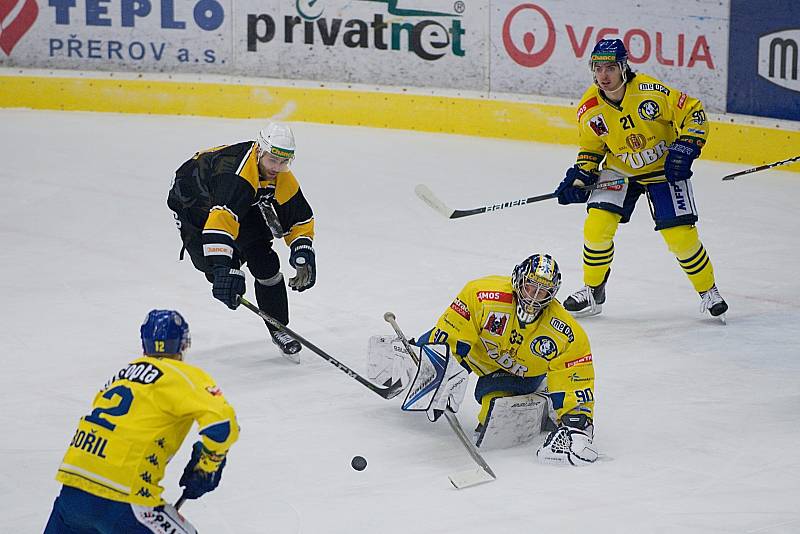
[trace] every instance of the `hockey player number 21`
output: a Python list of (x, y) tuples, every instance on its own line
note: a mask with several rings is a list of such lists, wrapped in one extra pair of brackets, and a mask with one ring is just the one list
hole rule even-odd
[(105, 408), (95, 408), (91, 414), (85, 417), (85, 420), (94, 423), (112, 431), (115, 429), (116, 425), (101, 417), (102, 413), (111, 416), (119, 416), (127, 414), (130, 409), (133, 399), (133, 394), (130, 388), (120, 385), (105, 392), (102, 397), (110, 400), (115, 396), (120, 397), (120, 401), (116, 406)]

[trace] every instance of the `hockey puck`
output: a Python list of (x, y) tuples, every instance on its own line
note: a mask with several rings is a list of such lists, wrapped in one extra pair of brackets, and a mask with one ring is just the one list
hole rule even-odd
[(354, 456), (351, 461), (352, 468), (358, 471), (362, 471), (367, 467), (367, 462), (365, 458), (361, 456)]

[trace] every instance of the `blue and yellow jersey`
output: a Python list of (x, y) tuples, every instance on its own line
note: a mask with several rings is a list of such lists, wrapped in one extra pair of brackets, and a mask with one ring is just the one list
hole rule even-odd
[(678, 138), (702, 148), (706, 142), (709, 126), (701, 101), (685, 93), (667, 86), (655, 78), (642, 74), (636, 74), (627, 84), (623, 100), (618, 105), (606, 99), (595, 83), (584, 94), (577, 109), (580, 148), (576, 164), (587, 171), (595, 171), (604, 160), (604, 166), (642, 183), (665, 182), (663, 169), (668, 146)]
[(57, 481), (107, 499), (147, 506), (163, 505), (161, 481), (167, 464), (181, 445), (193, 424), (197, 422), (202, 440), (207, 449), (216, 455), (224, 456), (238, 437), (239, 429), (234, 412), (211, 377), (201, 369), (178, 360), (149, 357), (141, 357), (120, 370), (96, 396), (89, 412), (81, 418), (56, 476)]
[(593, 417), (594, 397), (594, 372), (590, 345), (584, 330), (557, 300), (553, 300), (533, 323), (521, 325), (515, 311), (515, 301), (510, 276), (489, 276), (468, 282), (438, 321), (435, 327), (422, 342), (449, 344), (451, 353), (480, 377), (500, 370), (522, 377), (545, 376), (549, 395), (559, 418), (564, 413), (575, 410)]

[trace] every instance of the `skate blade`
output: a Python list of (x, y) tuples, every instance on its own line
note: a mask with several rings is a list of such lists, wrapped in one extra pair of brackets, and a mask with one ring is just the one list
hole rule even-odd
[(290, 354), (285, 353), (281, 351), (281, 355), (287, 360), (295, 364), (300, 364), (299, 351), (298, 353)]
[(727, 325), (726, 313), (723, 313), (716, 317), (716, 318), (720, 320), (723, 325)]
[(602, 306), (598, 304), (594, 310), (590, 308), (585, 310), (574, 312), (569, 312), (572, 316), (576, 318), (589, 317), (595, 316), (600, 314), (602, 310)]

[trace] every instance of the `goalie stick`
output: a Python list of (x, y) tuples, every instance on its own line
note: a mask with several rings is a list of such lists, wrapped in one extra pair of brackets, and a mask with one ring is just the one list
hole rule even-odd
[[(450, 475), (449, 480), (454, 487), (461, 489), (496, 480), (496, 476), (464, 431), (454, 413), (445, 408), (444, 414), (450, 426), (462, 444), (479, 467)], [(396, 316), (391, 312), (385, 312), (384, 318), (393, 328), (406, 350), (417, 365), (421, 364), (410, 346), (409, 342), (396, 321)]]
[[(556, 193), (551, 193), (525, 198), (513, 200), (472, 209), (461, 210), (457, 209), (452, 209), (442, 202), (425, 184), (418, 184), (415, 188), (415, 193), (423, 202), (446, 218), (453, 219), (490, 212), (498, 211), (503, 209), (525, 205), (545, 200), (553, 199), (557, 197)], [(589, 191), (597, 189), (605, 189), (617, 186), (623, 185), (627, 182), (625, 178), (614, 179), (580, 187), (581, 189)]]
[(800, 160), (800, 156), (795, 156), (795, 157), (780, 161), (769, 164), (767, 164), (748, 169), (724, 176), (722, 179), (723, 181), (734, 180), (736, 177), (748, 174), (765, 170), (782, 165), (790, 163), (795, 161)]
[(265, 321), (274, 327), (284, 332), (355, 380), (382, 397), (386, 399), (390, 399), (398, 395), (404, 389), (400, 380), (386, 387), (381, 387), (374, 384), (351, 369), (347, 366), (331, 356), (321, 349), (284, 325), (241, 296), (237, 299), (244, 306), (258, 315)]

